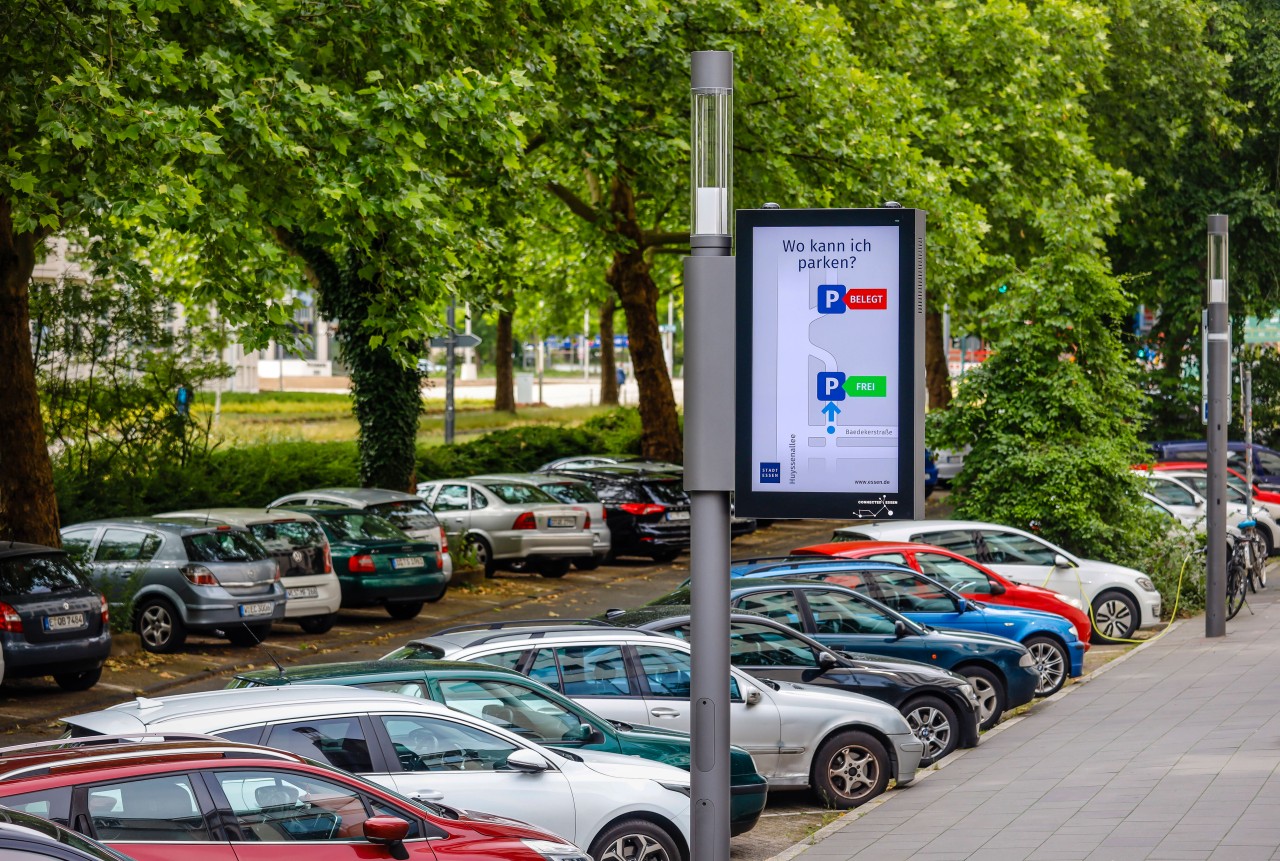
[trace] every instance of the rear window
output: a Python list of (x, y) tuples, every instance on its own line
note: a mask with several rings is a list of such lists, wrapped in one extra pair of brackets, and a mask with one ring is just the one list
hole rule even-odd
[(405, 646), (395, 650), (384, 656), (383, 660), (437, 660), (445, 658), (445, 651), (440, 647), (423, 643), (411, 643)]
[(351, 513), (343, 514), (319, 515), (335, 540), (342, 541), (387, 540), (407, 540), (408, 536), (391, 521), (376, 514)]
[[(861, 533), (844, 529), (833, 531), (832, 541), (865, 541), (872, 540), (871, 536)], [(923, 540), (918, 536), (914, 536), (909, 540), (914, 541), (919, 541)]]
[(309, 521), (286, 521), (255, 524), (249, 527), (255, 538), (270, 552), (287, 551), (296, 548), (303, 548), (323, 545), (326, 540), (322, 529), (316, 523)]
[(655, 501), (670, 506), (686, 506), (690, 503), (681, 481), (675, 480), (666, 481), (652, 481), (641, 484)]
[(380, 515), (402, 529), (420, 531), (439, 526), (439, 522), (428, 505), (423, 500), (398, 500), (370, 506), (366, 509)]
[(43, 554), (30, 556), (0, 559), (0, 594), (38, 594), (86, 588), (85, 580), (66, 554)]
[(601, 501), (588, 485), (580, 483), (564, 483), (562, 484), (554, 484), (542, 485), (541, 489), (559, 501), (565, 503), (595, 503)]
[(554, 504), (557, 500), (540, 489), (531, 485), (511, 484), (485, 484), (485, 488), (504, 502), (511, 505)]
[(264, 548), (247, 531), (233, 530), (221, 530), (183, 535), (182, 541), (189, 559), (195, 562), (244, 562), (265, 560), (269, 558)]

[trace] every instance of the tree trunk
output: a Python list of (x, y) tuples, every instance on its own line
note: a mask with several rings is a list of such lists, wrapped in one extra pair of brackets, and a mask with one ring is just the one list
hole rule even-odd
[(513, 372), (513, 340), (514, 298), (511, 289), (507, 288), (498, 296), (502, 306), (497, 318), (495, 353), (495, 389), (494, 410), (500, 412), (516, 412)]
[(614, 345), (614, 317), (617, 306), (615, 297), (609, 297), (599, 307), (599, 318), (601, 382), (600, 397), (601, 405), (617, 406), (619, 402), (619, 387), (617, 381), (617, 369)]
[(925, 357), (927, 406), (927, 410), (939, 410), (948, 408), (953, 396), (948, 365), (949, 345), (944, 343), (943, 337), (942, 314), (933, 310), (927, 310), (925, 324)]
[(0, 537), (60, 547), (59, 520), (51, 464), (43, 425), (32, 350), (29, 312), (29, 289), (38, 241), (34, 233), (14, 234), (9, 201), (0, 197), (0, 380), (4, 380), (4, 394), (0, 398)]

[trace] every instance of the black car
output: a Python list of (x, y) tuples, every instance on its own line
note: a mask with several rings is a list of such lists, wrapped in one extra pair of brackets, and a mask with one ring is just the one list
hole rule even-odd
[(3, 654), (3, 678), (52, 676), (61, 688), (74, 691), (87, 690), (97, 683), (111, 648), (107, 600), (89, 584), (88, 579), (65, 551), (45, 546), (11, 542), (0, 544), (0, 650)]
[[(60, 825), (43, 818), (14, 809), (0, 808), (0, 857), (8, 861), (50, 859), (61, 861), (132, 861), (128, 857), (90, 838), (75, 833)], [(34, 801), (30, 805), (42, 809), (48, 806), (46, 801)]]
[[(978, 742), (978, 697), (967, 679), (955, 673), (918, 662), (835, 650), (764, 616), (753, 613), (732, 612), (730, 664), (758, 678), (833, 687), (878, 699), (897, 708), (926, 747), (920, 765), (929, 765), (959, 747), (974, 747)], [(626, 612), (611, 611), (603, 618), (615, 625), (665, 633), (689, 640), (692, 609), (687, 605), (657, 605)]]

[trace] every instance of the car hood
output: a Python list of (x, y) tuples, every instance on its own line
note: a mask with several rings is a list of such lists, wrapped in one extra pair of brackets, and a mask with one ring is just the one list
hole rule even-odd
[(575, 749), (568, 755), (582, 759), (581, 764), (593, 771), (606, 776), (632, 779), (643, 778), (661, 782), (688, 785), (690, 776), (688, 772), (674, 766), (634, 756), (583, 749)]
[(1131, 581), (1135, 578), (1149, 576), (1142, 572), (1128, 567), (1096, 560), (1078, 559), (1082, 567), (1086, 567), (1092, 572), (1110, 576), (1116, 579)]
[(967, 684), (967, 680), (958, 674), (926, 663), (899, 658), (889, 658), (857, 652), (840, 651), (839, 654), (847, 660), (851, 667), (876, 672), (889, 672), (899, 675), (913, 685), (932, 684), (947, 687)]
[(973, 645), (977, 644), (987, 648), (996, 648), (1026, 651), (1019, 643), (1004, 637), (977, 631), (950, 630), (941, 628), (935, 628), (925, 633), (925, 637), (932, 638), (942, 638), (948, 642), (958, 645)]
[(892, 706), (864, 695), (836, 689), (763, 677), (756, 681), (767, 686), (785, 716), (788, 705), (798, 708), (830, 708), (842, 717), (863, 720), (891, 734), (911, 733), (904, 717)]

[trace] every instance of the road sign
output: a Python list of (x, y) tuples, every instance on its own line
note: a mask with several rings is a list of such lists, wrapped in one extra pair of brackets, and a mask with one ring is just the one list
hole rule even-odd
[(737, 235), (737, 377), (736, 508), (739, 515), (771, 518), (912, 519), (923, 516), (924, 290), (924, 212), (896, 208), (817, 210), (739, 210)]
[(659, 333), (670, 333), (674, 334), (677, 330), (676, 324), (659, 324)]
[[(482, 339), (478, 335), (467, 333), (459, 333), (453, 337), (453, 343), (456, 348), (473, 348), (478, 346), (482, 343)], [(447, 336), (439, 336), (430, 339), (429, 344), (432, 348), (449, 348), (451, 339)]]
[(1265, 320), (1254, 317), (1247, 317), (1245, 324), (1245, 343), (1280, 343), (1280, 314), (1274, 314)]

